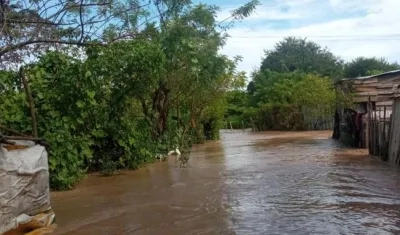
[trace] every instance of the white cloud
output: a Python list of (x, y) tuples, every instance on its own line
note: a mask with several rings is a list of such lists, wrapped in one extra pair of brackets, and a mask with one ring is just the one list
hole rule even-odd
[(338, 12), (342, 11), (349, 12), (354, 12), (360, 10), (371, 10), (374, 8), (379, 7), (381, 0), (329, 0), (329, 4), (330, 6), (333, 10)]
[[(252, 20), (283, 20), (294, 19), (298, 19), (303, 17), (300, 13), (284, 12), (283, 12), (278, 9), (274, 8), (272, 9), (260, 8), (250, 16), (246, 19), (247, 21)], [(231, 12), (237, 8), (226, 8), (226, 9), (222, 11), (218, 14), (217, 21), (222, 21), (230, 17), (231, 16)]]
[[(307, 12), (306, 10), (307, 4), (317, 1), (318, 0), (273, 0), (271, 2), (258, 7), (256, 11), (246, 19), (246, 21), (259, 20), (291, 20), (305, 18), (307, 17)], [(218, 14), (217, 21), (221, 21), (231, 16), (231, 12), (240, 6), (227, 6)]]
[[(263, 49), (273, 49), (274, 45), (286, 36), (298, 36), (307, 37), (323, 46), (327, 46), (332, 52), (346, 60), (350, 60), (359, 56), (370, 56), (385, 57), (391, 61), (400, 60), (400, 23), (400, 13), (400, 1), (396, 0), (283, 0), (276, 6), (263, 5), (258, 14), (244, 21), (241, 26), (231, 29), (228, 33), (232, 36), (221, 52), (229, 56), (240, 55), (245, 59), (239, 64), (239, 69), (249, 72), (255, 67), (259, 66), (264, 53)], [(285, 19), (288, 25), (300, 25), (296, 27), (272, 27), (273, 23), (280, 19)], [(288, 10), (284, 12), (279, 10), (282, 5), (288, 6)], [(266, 23), (260, 25), (261, 20)]]

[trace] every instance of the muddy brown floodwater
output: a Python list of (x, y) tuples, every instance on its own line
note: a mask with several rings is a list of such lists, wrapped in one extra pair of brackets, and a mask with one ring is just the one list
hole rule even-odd
[(331, 132), (274, 132), (262, 133), (240, 132), (228, 133), (222, 132), (221, 141), (208, 143), (194, 147), (190, 161), (190, 167), (185, 170), (175, 166), (173, 161), (152, 164), (140, 170), (109, 178), (90, 176), (71, 191), (52, 194), (53, 207), (56, 213), (58, 227), (54, 234), (92, 235), (114, 234), (257, 234), (400, 234), (400, 169), (367, 155), (364, 151), (342, 149), (330, 138)]

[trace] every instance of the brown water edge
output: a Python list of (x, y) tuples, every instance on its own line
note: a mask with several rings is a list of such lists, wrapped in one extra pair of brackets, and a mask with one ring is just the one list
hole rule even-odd
[(331, 132), (322, 131), (314, 132), (274, 132), (254, 133), (237, 131), (233, 133), (222, 131), (221, 141), (210, 142), (193, 148), (189, 169), (182, 169), (176, 166), (173, 160), (152, 164), (142, 169), (109, 178), (90, 176), (71, 191), (52, 193), (52, 204), (55, 211), (58, 227), (55, 234), (215, 234), (400, 234), (400, 169), (367, 155), (367, 151), (340, 148), (336, 142), (330, 139)]

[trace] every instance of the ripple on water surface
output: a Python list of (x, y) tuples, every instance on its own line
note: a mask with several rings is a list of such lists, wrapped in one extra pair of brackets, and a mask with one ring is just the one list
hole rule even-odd
[(330, 137), (331, 132), (274, 132), (262, 133), (222, 132), (221, 140), (193, 147), (189, 169), (183, 170), (175, 166), (172, 159), (168, 162), (152, 164), (145, 168), (116, 177), (104, 178), (93, 176), (84, 181), (73, 191), (53, 194), (53, 205), (57, 214), (58, 234), (236, 234), (400, 234), (400, 200), (400, 169), (369, 156), (362, 150), (341, 149)]

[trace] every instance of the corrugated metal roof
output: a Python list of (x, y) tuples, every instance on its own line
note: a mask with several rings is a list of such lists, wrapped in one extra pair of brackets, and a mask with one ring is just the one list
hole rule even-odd
[(359, 77), (353, 78), (346, 78), (342, 80), (345, 80), (360, 79), (360, 80), (372, 78), (384, 76), (384, 75), (395, 74), (400, 73), (400, 69), (396, 70), (394, 70), (387, 72), (374, 75), (368, 76)]
[(362, 80), (378, 77), (386, 75), (395, 74), (400, 73), (400, 69), (398, 70), (389, 71), (387, 72), (375, 75), (368, 76), (364, 76), (352, 78), (347, 78), (341, 79), (341, 81), (348, 80)]

